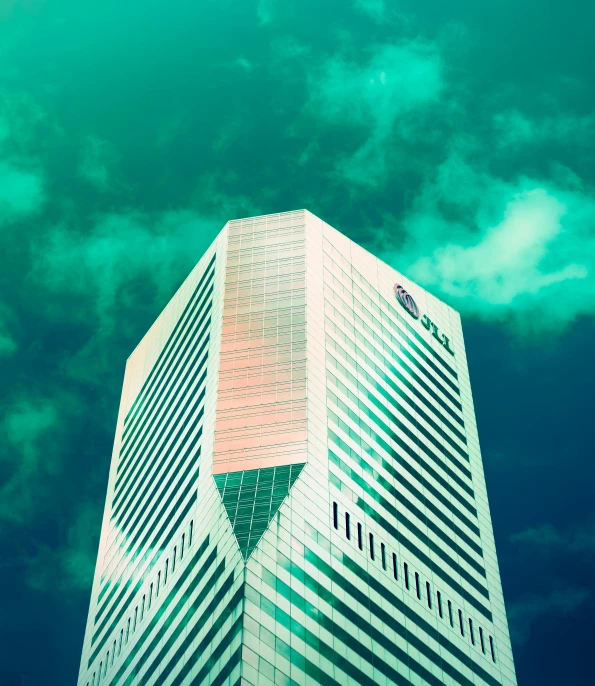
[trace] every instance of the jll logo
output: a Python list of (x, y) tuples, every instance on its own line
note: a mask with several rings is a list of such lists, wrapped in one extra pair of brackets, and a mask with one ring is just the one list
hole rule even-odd
[[(400, 303), (409, 313), (413, 318), (418, 319), (420, 315), (419, 309), (412, 296), (399, 284), (395, 284), (394, 291), (396, 297)], [(454, 352), (450, 346), (449, 338), (444, 334), (440, 333), (437, 326), (432, 322), (425, 313), (421, 318), (421, 322), (426, 329), (430, 331), (436, 340), (438, 340), (449, 353), (454, 356)]]

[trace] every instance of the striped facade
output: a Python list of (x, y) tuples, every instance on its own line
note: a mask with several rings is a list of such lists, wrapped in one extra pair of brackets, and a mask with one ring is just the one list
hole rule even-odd
[(488, 506), (459, 314), (305, 210), (228, 222), (127, 362), (100, 544), (78, 682), (80, 686), (160, 684), (288, 684), (513, 685), (516, 681)]

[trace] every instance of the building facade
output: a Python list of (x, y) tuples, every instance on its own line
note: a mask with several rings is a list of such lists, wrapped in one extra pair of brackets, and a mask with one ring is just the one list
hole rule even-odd
[(491, 524), (459, 314), (305, 210), (228, 222), (127, 361), (99, 551), (78, 681), (80, 686), (176, 684), (243, 685), (312, 684), (512, 686), (516, 681)]

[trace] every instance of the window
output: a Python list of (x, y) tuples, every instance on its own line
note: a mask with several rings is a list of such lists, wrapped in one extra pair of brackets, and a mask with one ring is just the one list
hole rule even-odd
[(183, 558), (185, 541), (185, 534), (183, 534), (181, 540), (180, 559), (181, 561)]
[(175, 546), (173, 551), (172, 562), (171, 571), (172, 575), (175, 571), (175, 568), (177, 552), (177, 546)]
[(369, 547), (370, 557), (373, 561), (374, 559), (374, 538), (372, 533), (370, 533), (369, 536)]
[(462, 612), (459, 608), (458, 613), (459, 618), (460, 632), (463, 637), (464, 636), (464, 632), (463, 617)]
[(148, 604), (147, 609), (150, 609), (152, 603), (153, 589), (153, 583), (151, 583), (150, 586), (149, 596), (148, 600)]
[(333, 525), (335, 529), (338, 529), (338, 506), (336, 502), (333, 502)]
[(384, 543), (381, 543), (381, 556), (382, 566), (385, 571), (386, 569), (386, 548)]
[(102, 673), (103, 666), (103, 662), (100, 662), (99, 670), (98, 671), (98, 675), (97, 684), (100, 684)]
[(146, 595), (143, 595), (142, 600), (140, 617), (140, 621), (142, 621), (144, 617), (145, 607), (146, 599)]
[(404, 563), (404, 576), (406, 589), (409, 590), (409, 576), (408, 567), (407, 563)]
[(418, 599), (421, 599), (420, 584), (419, 575), (416, 571), (415, 573), (415, 577), (416, 593)]
[(109, 665), (110, 655), (110, 651), (107, 651), (106, 658), (105, 668), (104, 675), (108, 672), (107, 671)]
[(361, 523), (358, 523), (357, 527), (358, 537), (358, 547), (361, 551), (363, 548), (363, 538), (362, 527)]
[(394, 552), (392, 556), (393, 560), (393, 573), (395, 580), (398, 580), (398, 570), (397, 557), (395, 553)]
[(113, 665), (116, 654), (116, 640), (114, 640), (113, 645), (112, 654), (112, 658), (111, 665)]
[(473, 626), (472, 620), (473, 619), (469, 618), (469, 626), (471, 641), (474, 646), (475, 644), (475, 640)]
[(346, 537), (349, 541), (351, 537), (350, 522), (350, 515), (346, 511), (345, 516), (345, 523)]
[(483, 633), (483, 629), (480, 627), (479, 629), (480, 643), (483, 655), (484, 653), (485, 655), (485, 646)]
[(118, 649), (118, 655), (120, 655), (122, 650), (124, 635), (124, 629), (122, 629), (120, 633)]
[(441, 595), (440, 591), (437, 591), (437, 600), (439, 616), (442, 618), (443, 617), (442, 602)]
[(188, 546), (189, 548), (192, 544), (193, 528), (193, 521), (191, 521), (189, 527), (189, 533)]
[(92, 686), (95, 686), (96, 673), (94, 671), (92, 678), (92, 683), (91, 681)]
[(165, 564), (164, 577), (164, 586), (167, 582), (167, 578), (169, 562), (169, 559), (167, 559)]
[(453, 615), (452, 610), (452, 604), (450, 600), (448, 602), (448, 609), (449, 619), (451, 627), (454, 627)]
[(160, 588), (161, 576), (161, 572), (158, 572), (156, 590), (156, 597), (158, 597)]
[(432, 600), (430, 583), (426, 581), (426, 590), (428, 607), (431, 609), (432, 607)]
[(492, 659), (494, 663), (496, 662), (495, 653), (494, 644), (492, 636), (489, 637), (490, 648)]
[(127, 622), (127, 627), (126, 631), (125, 644), (127, 644), (129, 639), (131, 623), (131, 619), (129, 618)]

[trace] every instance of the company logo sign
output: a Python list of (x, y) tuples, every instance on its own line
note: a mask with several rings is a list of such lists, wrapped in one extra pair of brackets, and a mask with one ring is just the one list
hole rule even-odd
[[(399, 302), (408, 312), (414, 319), (419, 319), (420, 315), (419, 309), (412, 296), (399, 284), (394, 284), (394, 290), (395, 296)], [(444, 334), (440, 332), (437, 326), (429, 318), (425, 313), (421, 318), (421, 322), (426, 329), (431, 332), (432, 336), (454, 357), (454, 352), (450, 345), (450, 339)]]
[(420, 314), (419, 309), (412, 296), (399, 284), (395, 284), (394, 288), (394, 292), (396, 297), (400, 303), (409, 313), (412, 316), (416, 319), (418, 319)]

